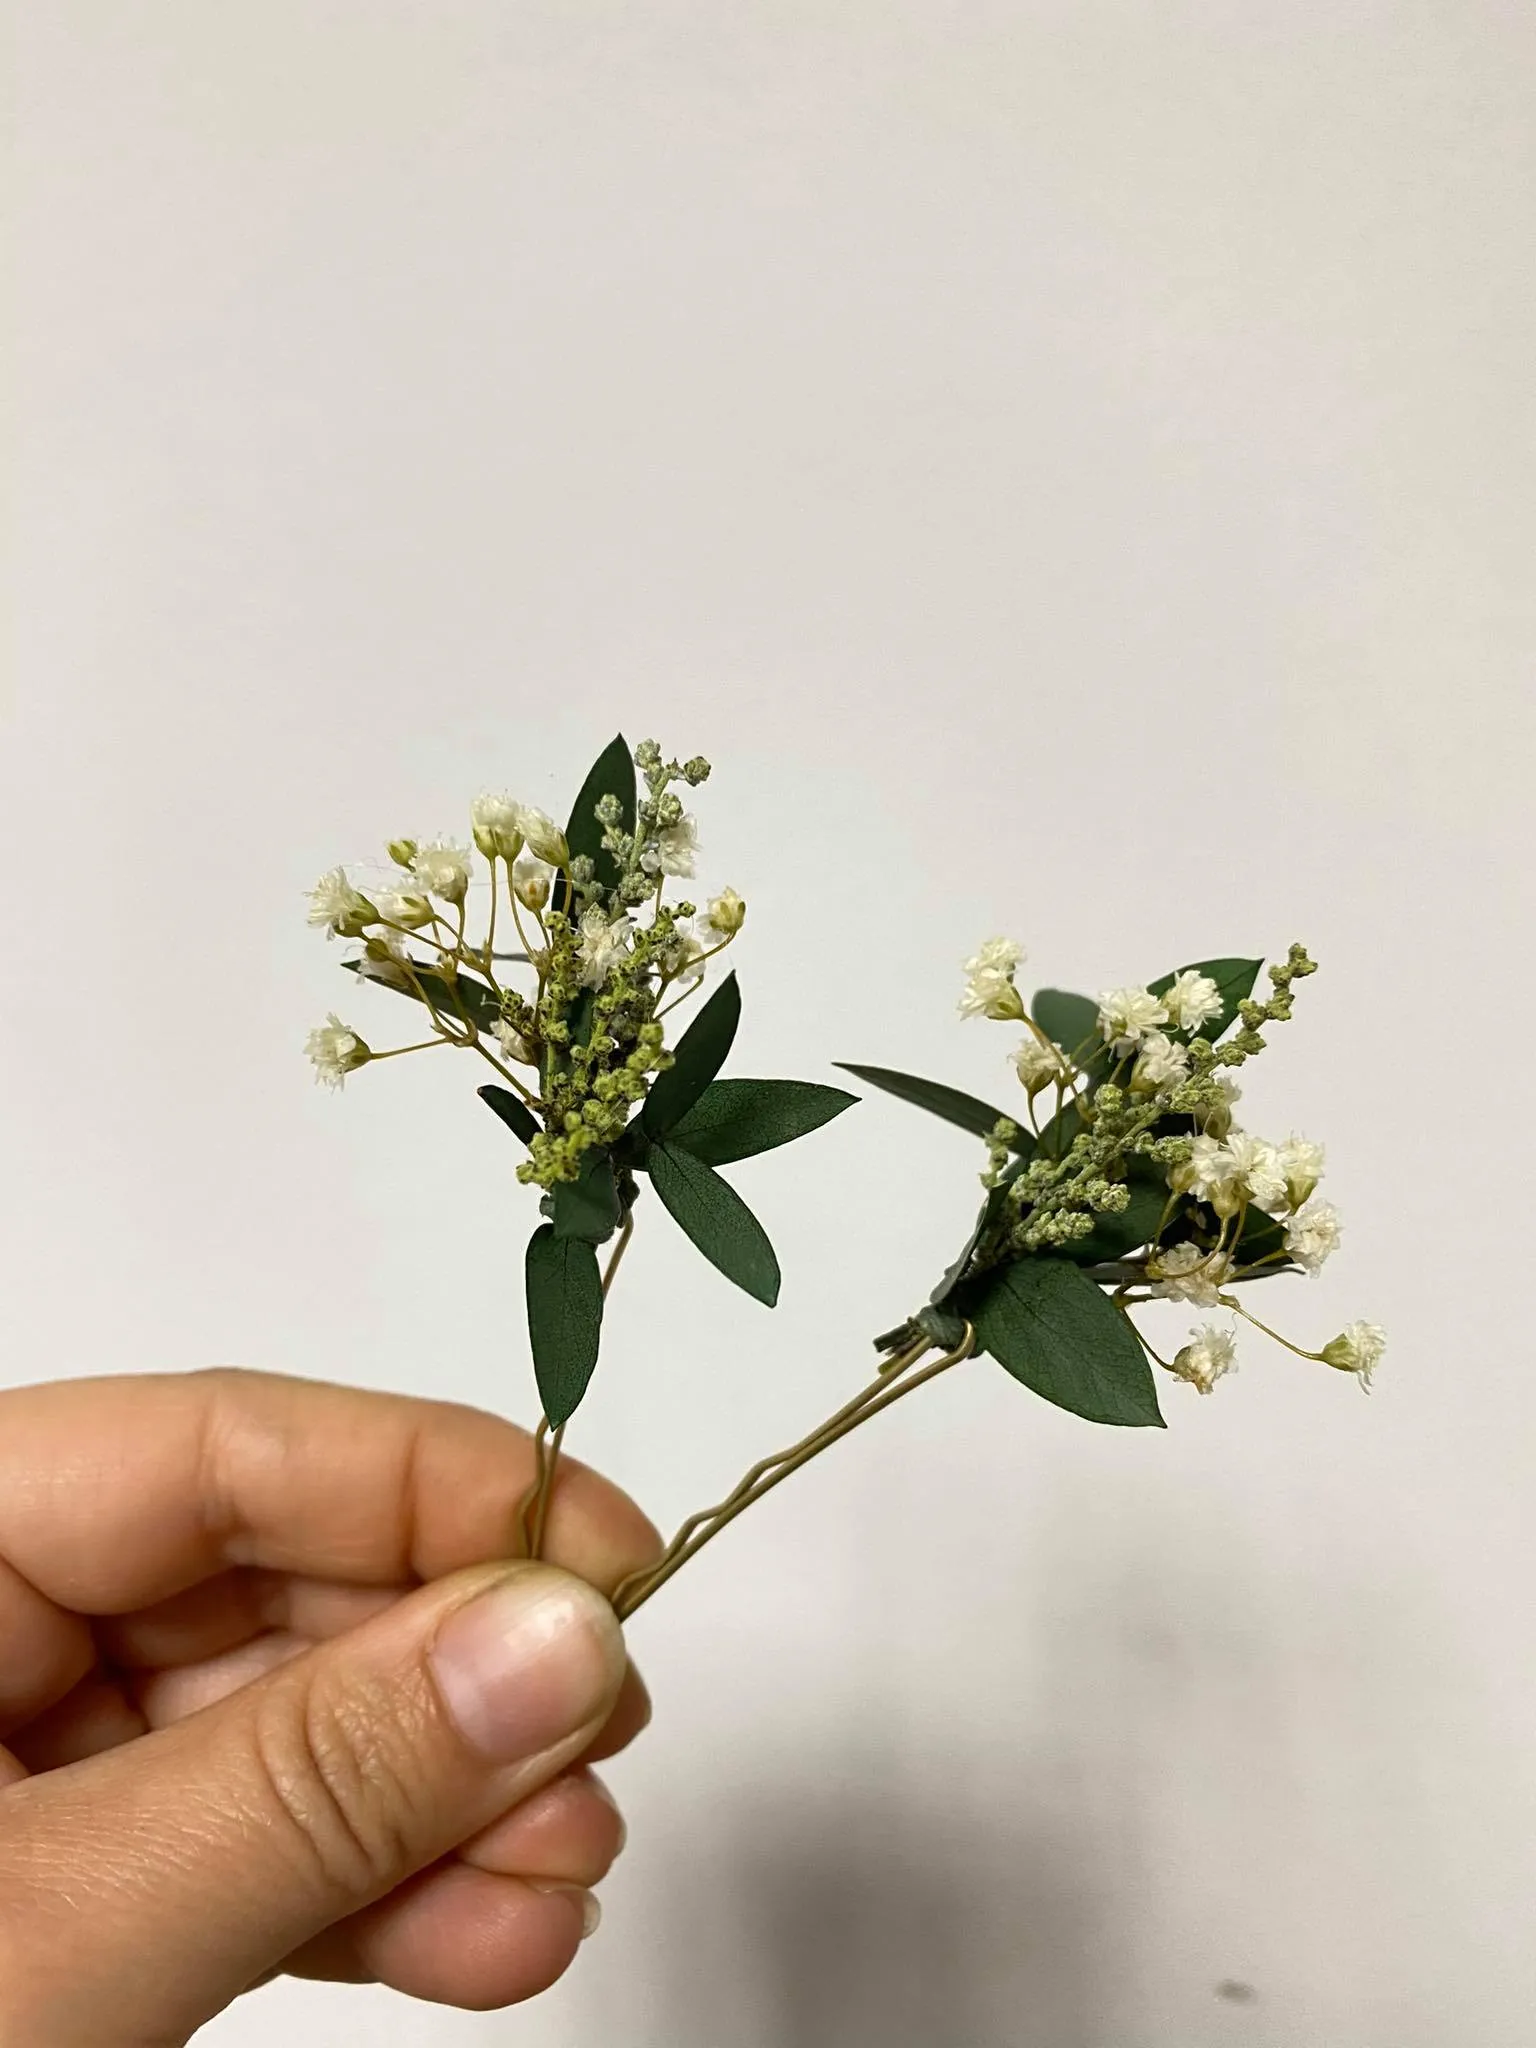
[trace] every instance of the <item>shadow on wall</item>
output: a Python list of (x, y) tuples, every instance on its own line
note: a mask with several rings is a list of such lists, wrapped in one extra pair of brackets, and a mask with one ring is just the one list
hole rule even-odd
[[(983, 1840), (970, 1839), (963, 1812), (943, 1817), (835, 1791), (791, 1813), (730, 1812), (728, 1839), (753, 1844), (750, 1856), (726, 1849), (711, 1887), (707, 1856), (697, 1864), (698, 1890), (667, 1902), (674, 1942), (657, 1945), (658, 1972), (645, 1996), (647, 2040), (677, 2048), (1085, 2048), (1092, 2036), (1095, 1910), (1085, 1875), (1067, 1845), (1017, 1826), (1017, 1817), (995, 1814)], [(686, 1972), (667, 1968), (679, 1924), (693, 1927)]]

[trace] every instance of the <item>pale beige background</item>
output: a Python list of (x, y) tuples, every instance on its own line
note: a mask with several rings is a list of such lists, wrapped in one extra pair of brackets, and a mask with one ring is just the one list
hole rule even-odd
[[(514, 2017), (443, 2016), (378, 1994), (274, 1988), (212, 2028), (212, 2043), (495, 2043), (586, 2048), (1518, 2048), (1536, 2010), (1532, 1464), (1530, 882), (1536, 20), (1513, 0), (1395, 4), (521, 4), (500, 0), (49, 0), (17, 8), (17, 671), (6, 737), (5, 1296), (10, 1378), (237, 1360), (529, 1410), (517, 1267), (529, 1206), (465, 1074), (408, 1064), (322, 1098), (297, 1049), (343, 981), (300, 915), (313, 873), (398, 831), (451, 827), (484, 781), (556, 806), (617, 724), (719, 762), (701, 809), (710, 875), (749, 894), (740, 1070), (821, 1074), (833, 1055), (915, 1065), (995, 1093), (1007, 1035), (953, 1021), (956, 960), (994, 928), (1026, 938), (1041, 978), (1086, 986), (1304, 935), (1324, 965), (1250, 1090), (1255, 1122), (1327, 1138), (1348, 1253), (1286, 1306), (1305, 1335), (1379, 1316), (1394, 1339), (1376, 1398), (1256, 1344), (1212, 1401), (1170, 1388), (1168, 1434), (1095, 1432), (980, 1365), (896, 1414), (744, 1524), (635, 1624), (658, 1723), (613, 1773), (634, 1822), (602, 1932), (555, 1995)], [(776, 1318), (737, 1296), (661, 1229), (636, 1247), (580, 1442), (670, 1521), (838, 1399), (966, 1223), (976, 1160), (958, 1136), (876, 1102), (803, 1151), (741, 1169), (789, 1273)]]

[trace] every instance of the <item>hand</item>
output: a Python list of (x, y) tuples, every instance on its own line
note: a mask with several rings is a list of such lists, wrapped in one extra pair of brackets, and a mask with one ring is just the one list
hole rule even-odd
[(243, 1990), (279, 1970), (351, 1982), (379, 1981), (420, 1997), (483, 2010), (545, 1989), (568, 1965), (595, 1911), (589, 1892), (622, 1846), (622, 1821), (583, 1761), (622, 1747), (649, 1715), (603, 1589), (657, 1554), (656, 1533), (624, 1495), (578, 1465), (564, 1462), (548, 1520), (548, 1553), (568, 1570), (502, 1562), (532, 1469), (531, 1440), (517, 1428), (469, 1409), (256, 1374), (222, 1372), (53, 1384), (0, 1395), (0, 1741), (0, 2038), (66, 2048), (162, 2048), (185, 2040)]

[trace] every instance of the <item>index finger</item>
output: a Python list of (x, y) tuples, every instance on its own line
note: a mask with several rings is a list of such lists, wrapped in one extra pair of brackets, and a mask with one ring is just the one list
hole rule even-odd
[[(234, 1565), (249, 1565), (366, 1585), (399, 1585), (515, 1554), (517, 1510), (535, 1474), (532, 1439), (516, 1425), (468, 1407), (242, 1370), (218, 1369), (190, 1374), (107, 1378), (40, 1385), (0, 1394), (0, 1555), (56, 1605), (87, 1614), (123, 1613), (159, 1601)], [(548, 1556), (605, 1590), (656, 1555), (660, 1538), (623, 1492), (575, 1461), (562, 1460), (548, 1520)]]

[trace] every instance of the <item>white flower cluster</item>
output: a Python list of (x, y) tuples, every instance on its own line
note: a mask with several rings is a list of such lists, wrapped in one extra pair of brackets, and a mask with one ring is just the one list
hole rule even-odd
[(966, 982), (959, 1003), (962, 1018), (982, 1016), (995, 1020), (1020, 1020), (1026, 1015), (1023, 1002), (1014, 984), (1014, 975), (1026, 956), (1024, 947), (1011, 940), (999, 937), (986, 941), (974, 956), (965, 963)]

